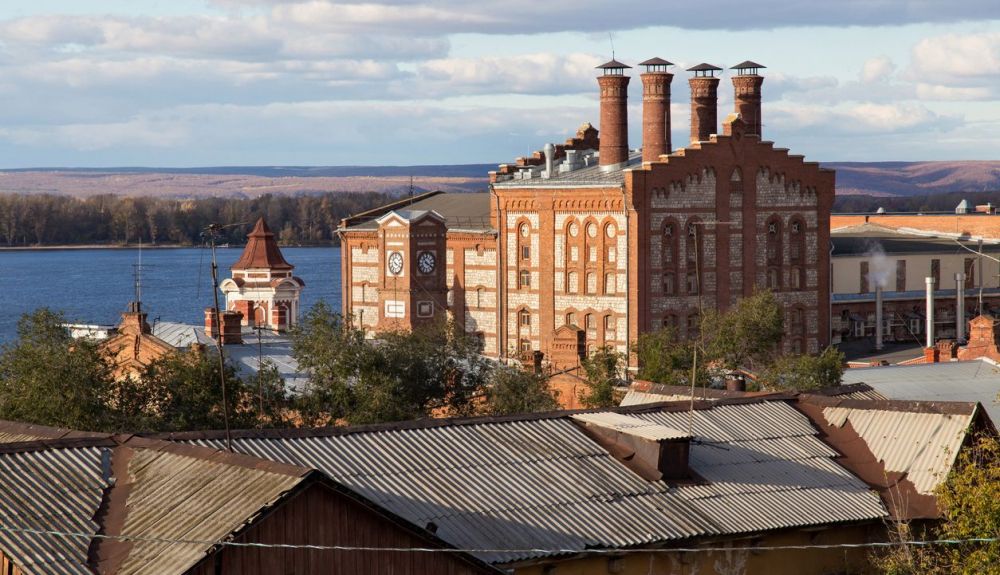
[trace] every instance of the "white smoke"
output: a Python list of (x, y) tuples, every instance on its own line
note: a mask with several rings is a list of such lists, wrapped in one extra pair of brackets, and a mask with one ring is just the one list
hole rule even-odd
[(868, 258), (869, 262), (869, 270), (868, 277), (870, 285), (879, 287), (886, 289), (889, 285), (890, 280), (895, 274), (895, 263), (889, 259), (880, 243), (876, 241), (869, 244), (868, 248), (865, 254)]

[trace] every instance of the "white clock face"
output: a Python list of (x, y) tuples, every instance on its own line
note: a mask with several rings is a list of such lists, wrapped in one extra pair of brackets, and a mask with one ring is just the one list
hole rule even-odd
[(402, 272), (403, 266), (403, 255), (399, 252), (391, 252), (388, 258), (388, 268), (390, 272), (394, 275), (398, 275)]
[(430, 252), (422, 252), (418, 257), (417, 263), (419, 271), (424, 274), (429, 274), (433, 272), (435, 268), (436, 260), (435, 255)]

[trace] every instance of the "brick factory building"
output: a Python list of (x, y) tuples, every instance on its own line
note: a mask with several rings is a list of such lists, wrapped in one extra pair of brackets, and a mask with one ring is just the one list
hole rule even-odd
[(689, 147), (673, 150), (670, 136), (670, 63), (657, 57), (642, 63), (642, 152), (629, 150), (627, 112), (628, 66), (613, 60), (599, 67), (601, 133), (585, 123), (573, 138), (491, 171), (489, 194), (428, 194), (345, 219), (342, 226), (343, 312), (370, 331), (409, 326), (449, 316), (483, 338), (486, 354), (502, 358), (541, 350), (554, 368), (572, 368), (582, 355), (606, 344), (626, 353), (639, 334), (669, 325), (690, 338), (705, 309), (725, 309), (764, 286), (774, 291), (786, 314), (785, 350), (817, 352), (829, 342), (829, 221), (834, 192), (834, 173), (761, 139), (761, 65), (748, 61), (734, 67), (735, 112), (724, 118), (720, 135), (716, 98), (721, 69), (704, 63), (691, 68), (691, 141)]

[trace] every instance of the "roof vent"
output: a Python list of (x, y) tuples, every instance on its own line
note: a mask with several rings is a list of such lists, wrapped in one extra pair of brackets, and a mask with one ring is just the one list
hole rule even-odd
[(689, 460), (690, 441), (692, 437), (689, 433), (631, 416), (610, 412), (576, 414), (572, 416), (590, 435), (616, 458), (645, 479), (652, 481), (663, 479), (668, 480), (686, 479), (690, 477)]

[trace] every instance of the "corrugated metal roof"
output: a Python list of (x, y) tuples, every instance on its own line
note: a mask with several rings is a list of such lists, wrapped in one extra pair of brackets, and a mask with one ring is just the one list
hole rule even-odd
[[(690, 460), (693, 471), (710, 482), (703, 485), (679, 485), (642, 479), (593, 441), (570, 417), (545, 418), (353, 432), (329, 436), (255, 437), (234, 438), (234, 449), (252, 455), (317, 469), (421, 527), (434, 521), (438, 536), (458, 547), (495, 549), (621, 547), (689, 538), (878, 518), (887, 515), (880, 499), (869, 487), (833, 461), (836, 453), (816, 437), (817, 431), (805, 416), (783, 401), (721, 406), (695, 411)], [(632, 417), (679, 430), (687, 430), (688, 413), (631, 413)], [(496, 564), (531, 558), (527, 554), (487, 553), (479, 557)], [(204, 438), (196, 442), (220, 448), (222, 441)]]
[(642, 161), (642, 153), (630, 153), (627, 163), (623, 166), (610, 168), (596, 164), (566, 172), (555, 173), (551, 178), (533, 178), (525, 180), (509, 179), (494, 183), (494, 187), (500, 189), (533, 188), (588, 187), (618, 187), (624, 183), (624, 170), (641, 165)]
[(620, 405), (624, 407), (652, 403), (668, 402), (677, 401), (690, 400), (690, 395), (674, 394), (669, 395), (644, 392), (633, 390), (628, 390)]
[[(247, 524), (308, 476), (310, 470), (154, 440), (107, 436), (6, 445), (0, 453), (0, 526), (37, 530), (172, 539), (219, 541)], [(88, 575), (94, 572), (90, 558), (119, 574), (150, 574), (181, 573), (192, 567), (211, 550), (203, 544), (179, 544), (95, 539), (0, 531), (0, 550), (27, 574)], [(123, 517), (124, 524), (100, 524), (94, 519), (100, 516)], [(127, 476), (115, 475), (120, 458), (128, 458)], [(89, 557), (92, 545), (98, 545), (95, 559)]]
[[(435, 194), (405, 206), (398, 206), (396, 211), (408, 210), (413, 211), (434, 211), (444, 217), (446, 227), (451, 230), (465, 230), (477, 232), (492, 231), (492, 224), (490, 213), (490, 193), (460, 193), (456, 192)], [(377, 218), (383, 214), (373, 215), (370, 219), (353, 224), (343, 229), (347, 231), (358, 230), (373, 230), (378, 228)]]
[(1000, 392), (1000, 368), (986, 360), (948, 362), (902, 366), (887, 366), (844, 370), (843, 383), (866, 383), (887, 398), (904, 400), (980, 402), (994, 422), (1000, 422), (1000, 406), (997, 402), (997, 397)]
[(877, 460), (884, 463), (887, 471), (905, 473), (919, 493), (930, 495), (945, 479), (952, 466), (973, 419), (973, 414), (924, 413), (843, 407), (828, 407), (823, 409), (823, 414), (829, 424), (838, 427), (849, 424), (865, 442)]
[[(104, 491), (109, 485), (109, 468), (110, 449), (102, 447), (78, 448), (3, 454), (0, 458), (0, 525), (13, 528), (90, 533), (97, 533), (98, 525), (93, 519), (101, 504)], [(27, 574), (88, 574), (93, 573), (87, 565), (89, 540), (80, 538), (65, 538), (0, 530), (0, 548)]]
[(639, 418), (612, 412), (597, 412), (595, 413), (585, 413), (573, 415), (572, 419), (623, 433), (640, 437), (654, 441), (678, 439), (689, 439), (693, 437), (688, 433), (669, 427), (653, 423)]
[[(272, 504), (301, 481), (303, 477), (151, 449), (136, 450), (129, 464), (129, 481), (132, 485), (126, 503), (128, 511), (121, 535), (154, 538), (218, 541), (245, 525), (262, 509)], [(182, 545), (135, 541), (117, 574), (145, 574), (182, 573), (206, 556), (207, 549), (200, 545)]]

